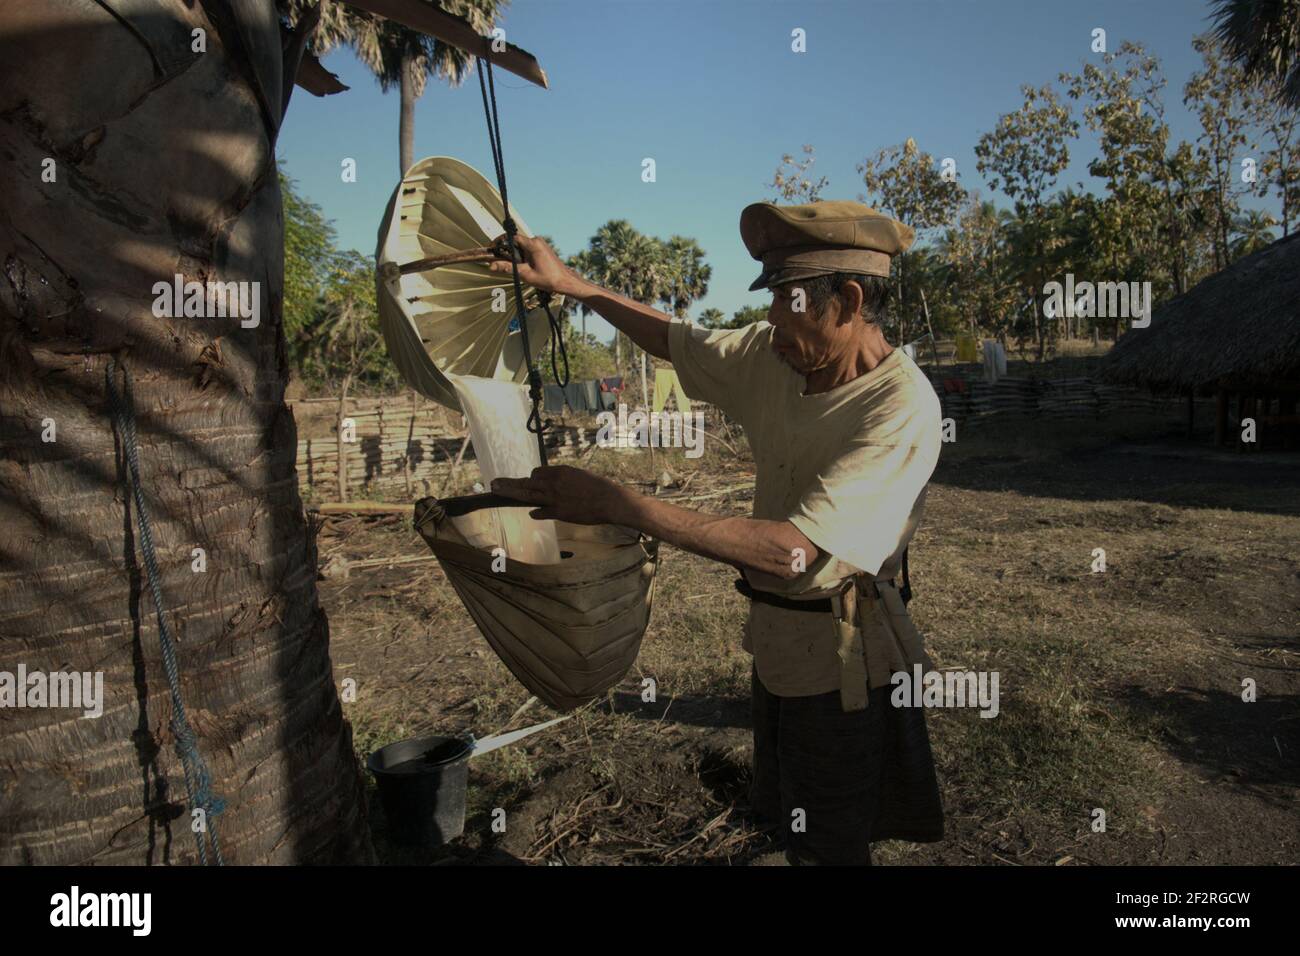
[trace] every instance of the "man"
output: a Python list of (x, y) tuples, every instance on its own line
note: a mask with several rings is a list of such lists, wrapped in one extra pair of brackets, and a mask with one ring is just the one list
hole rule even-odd
[(630, 526), (681, 548), (738, 566), (746, 579), (737, 585), (752, 598), (743, 646), (753, 654), (754, 813), (784, 830), (791, 863), (870, 863), (870, 842), (892, 838), (934, 842), (942, 836), (942, 814), (923, 710), (890, 706), (890, 676), (928, 663), (893, 580), (918, 521), (940, 446), (940, 405), (932, 388), (915, 363), (885, 341), (880, 325), (888, 295), (891, 258), (912, 244), (912, 229), (859, 203), (837, 201), (798, 206), (750, 205), (740, 215), (741, 238), (764, 269), (750, 289), (770, 288), (774, 298), (765, 324), (708, 333), (588, 282), (564, 267), (544, 240), (521, 238), (524, 282), (582, 301), (651, 354), (671, 362), (688, 396), (716, 404), (744, 426), (758, 471), (752, 517), (720, 517), (688, 510), (635, 492), (577, 468), (538, 468), (529, 479), (496, 480), (492, 490), (539, 505), (534, 517)]

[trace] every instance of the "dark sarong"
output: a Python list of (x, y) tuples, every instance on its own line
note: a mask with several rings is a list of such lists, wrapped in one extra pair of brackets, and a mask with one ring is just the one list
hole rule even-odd
[[(759, 818), (776, 823), (785, 837), (791, 862), (803, 864), (870, 864), (870, 842), (889, 839), (934, 843), (943, 837), (943, 814), (923, 708), (896, 708), (890, 703), (891, 685), (871, 691), (866, 710), (844, 713), (838, 691), (806, 697), (779, 697), (768, 692), (754, 671), (752, 675), (754, 739), (754, 784), (750, 799)], [(804, 810), (806, 828), (803, 833), (791, 829), (795, 809)]]

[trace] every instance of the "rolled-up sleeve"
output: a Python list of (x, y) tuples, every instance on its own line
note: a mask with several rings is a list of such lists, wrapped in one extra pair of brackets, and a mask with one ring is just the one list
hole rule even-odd
[(670, 360), (688, 397), (715, 405), (743, 425), (753, 398), (753, 371), (756, 359), (766, 348), (766, 331), (771, 327), (763, 322), (739, 329), (709, 331), (679, 320), (672, 320), (669, 331)]
[(907, 531), (912, 513), (936, 466), (940, 448), (940, 421), (928, 402), (888, 435), (876, 435), (850, 442), (803, 495), (789, 520), (820, 549), (872, 576), (878, 574), (885, 561), (894, 554)]

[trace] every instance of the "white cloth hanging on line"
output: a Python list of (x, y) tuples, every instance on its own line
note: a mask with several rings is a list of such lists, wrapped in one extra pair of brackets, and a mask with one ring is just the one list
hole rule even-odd
[(999, 341), (993, 340), (984, 340), (982, 347), (982, 356), (984, 376), (986, 383), (995, 384), (1000, 377), (1004, 377), (1007, 371), (1005, 350)]

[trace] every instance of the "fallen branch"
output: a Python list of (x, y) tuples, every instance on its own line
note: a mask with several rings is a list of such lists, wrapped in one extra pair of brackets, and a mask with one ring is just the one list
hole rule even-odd
[[(322, 565), (320, 572), (324, 577), (345, 579), (355, 570), (392, 567), (422, 564), (438, 560), (434, 554), (427, 555), (401, 556), (355, 560), (348, 560), (337, 555), (333, 556)], [(382, 596), (391, 596), (391, 594), (379, 595)]]
[(689, 496), (674, 495), (670, 496), (663, 496), (663, 500), (690, 501), (696, 501), (714, 498), (724, 496), (738, 491), (753, 490), (756, 484), (752, 482), (745, 484), (739, 485), (717, 491), (704, 494)]

